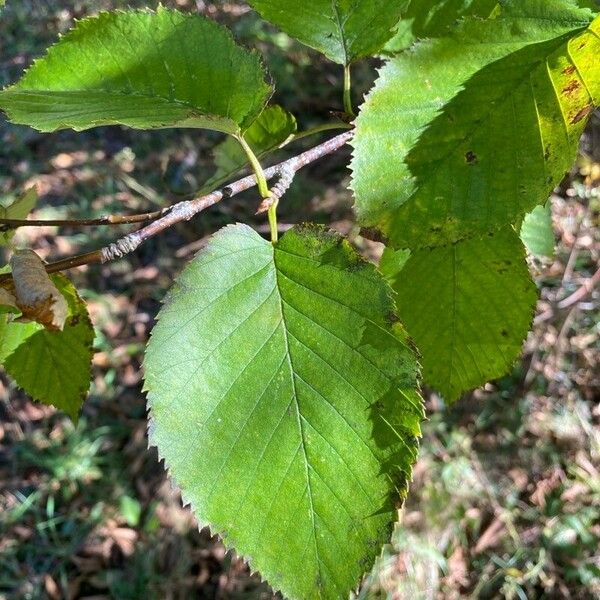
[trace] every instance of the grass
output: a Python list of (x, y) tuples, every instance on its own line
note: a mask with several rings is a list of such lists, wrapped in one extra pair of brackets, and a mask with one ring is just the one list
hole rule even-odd
[[(395, 535), (357, 595), (361, 599), (544, 598), (600, 598), (600, 452), (600, 311), (597, 291), (566, 311), (553, 311), (556, 302), (578, 289), (599, 265), (600, 243), (597, 226), (600, 213), (600, 125), (597, 120), (585, 140), (579, 165), (552, 201), (559, 248), (556, 260), (533, 266), (541, 291), (538, 321), (513, 374), (447, 408), (434, 393), (426, 393), (429, 419), (411, 493)], [(270, 599), (270, 589), (196, 524), (168, 482), (154, 450), (147, 450), (140, 364), (147, 337), (165, 290), (205, 237), (226, 223), (239, 220), (265, 226), (253, 216), (257, 199), (250, 195), (223, 205), (151, 242), (127, 261), (71, 273), (90, 306), (97, 333), (92, 392), (76, 428), (63, 416), (29, 401), (5, 381), (0, 390), (0, 599), (114, 598), (119, 599)], [(148, 210), (193, 193), (213, 171), (210, 149), (219, 136), (184, 132), (136, 132), (109, 127), (81, 134), (62, 132), (48, 137), (0, 122), (0, 200), (7, 200), (28, 184), (38, 184), (42, 199), (35, 216), (96, 216), (107, 212)], [(259, 45), (278, 85), (277, 101), (297, 114), (303, 128), (328, 119), (330, 111), (341, 109), (342, 71), (265, 25), (236, 2), (198, 2), (209, 14), (232, 26), (240, 41)], [(2, 15), (3, 32), (0, 41), (0, 85), (14, 80), (26, 65), (77, 18), (102, 8), (140, 6), (142, 1), (78, 0), (74, 2), (11, 0)], [(310, 218), (330, 223), (351, 236), (360, 249), (372, 256), (378, 249), (359, 236), (350, 216), (345, 157), (336, 157), (301, 173), (282, 206), (281, 222)], [(44, 257), (55, 257), (102, 245), (116, 236), (114, 230), (102, 228), (88, 232), (48, 229), (19, 231), (18, 243), (35, 247)], [(352, 74), (360, 89), (367, 89), (375, 71), (367, 63)], [(180, 0), (164, 3), (192, 11), (196, 2)]]
[(362, 597), (427, 598), (468, 596), (475, 598), (589, 598), (600, 594), (600, 547), (599, 433), (588, 407), (580, 401), (569, 407), (553, 405), (553, 399), (521, 398), (517, 420), (501, 409), (506, 402), (493, 392), (482, 399), (483, 417), (470, 415), (470, 423), (458, 422), (454, 413), (435, 412), (428, 424), (416, 478), (401, 526), (396, 531), (392, 544)]

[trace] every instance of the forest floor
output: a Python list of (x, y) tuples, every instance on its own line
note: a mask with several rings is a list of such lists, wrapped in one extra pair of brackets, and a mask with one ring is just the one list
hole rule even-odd
[[(511, 375), (469, 395), (449, 409), (435, 393), (425, 392), (429, 417), (408, 501), (393, 539), (357, 596), (364, 599), (541, 598), (600, 598), (600, 292), (597, 288), (562, 310), (556, 305), (583, 287), (600, 266), (600, 118), (596, 116), (586, 135), (578, 164), (552, 198), (557, 245), (556, 259), (531, 264), (541, 295), (534, 328)], [(249, 222), (266, 232), (265, 223), (253, 216), (256, 198), (250, 194), (221, 205), (151, 241), (126, 261), (69, 273), (88, 303), (97, 332), (93, 387), (78, 426), (52, 409), (29, 401), (3, 378), (0, 383), (0, 599), (265, 599), (273, 598), (268, 587), (197, 525), (169, 483), (154, 449), (147, 449), (144, 395), (141, 391), (141, 356), (162, 297), (177, 273), (219, 227), (235, 221)], [(155, 209), (191, 194), (211, 175), (211, 148), (220, 138), (213, 134), (181, 132), (136, 132), (110, 127), (81, 134), (66, 132), (46, 136), (0, 121), (0, 202), (7, 202), (27, 186), (36, 185), (41, 196), (36, 218), (80, 217)], [(188, 10), (199, 9), (233, 27), (239, 40), (259, 46), (279, 88), (275, 100), (297, 115), (303, 128), (326, 121), (331, 111), (340, 109), (341, 74), (338, 69), (256, 19), (240, 2), (209, 3), (180, 0), (163, 3)], [(10, 1), (0, 19), (0, 86), (16, 79), (22, 69), (77, 18), (103, 8), (144, 5), (139, 1)], [(282, 207), (281, 220), (292, 223), (308, 219), (334, 224), (370, 257), (379, 250), (361, 237), (352, 221), (347, 150), (301, 173)], [(19, 231), (17, 242), (35, 248), (44, 258), (65, 256), (111, 242), (117, 232), (106, 227), (88, 231), (27, 228)], [(375, 75), (371, 64), (357, 70), (358, 87), (365, 91)]]

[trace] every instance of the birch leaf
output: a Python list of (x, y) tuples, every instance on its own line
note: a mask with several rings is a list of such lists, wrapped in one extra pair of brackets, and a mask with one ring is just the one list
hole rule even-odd
[(417, 385), (417, 363), (402, 328), (398, 324), (390, 289), (372, 265), (363, 261), (344, 239), (319, 227), (292, 228), (274, 246), (244, 225), (221, 230), (180, 276), (161, 311), (144, 360), (150, 417), (150, 437), (201, 523), (209, 526), (289, 599), (345, 599), (388, 540), (415, 461), (423, 411)]
[(273, 89), (265, 81), (265, 72), (257, 55), (236, 44), (228, 31), (213, 21), (198, 15), (186, 14), (159, 6), (156, 12), (141, 10), (106, 12), (81, 21), (49, 49), (45, 57), (35, 62), (18, 83), (0, 92), (0, 105), (13, 123), (26, 124), (46, 132), (67, 128), (82, 130), (102, 125), (120, 124), (141, 129), (172, 127), (204, 128), (235, 134), (249, 126), (261, 112)]

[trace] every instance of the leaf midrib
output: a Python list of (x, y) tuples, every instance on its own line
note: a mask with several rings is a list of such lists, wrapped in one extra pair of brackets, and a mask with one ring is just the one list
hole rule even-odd
[(348, 52), (346, 44), (346, 40), (343, 29), (342, 21), (337, 3), (337, 0), (332, 0), (332, 9), (334, 14), (335, 20), (335, 24), (338, 30), (338, 38), (343, 51), (344, 65), (348, 65)]
[(200, 118), (211, 122), (220, 123), (232, 123), (233, 127), (221, 129), (226, 133), (239, 131), (239, 125), (230, 117), (224, 117), (207, 112), (203, 112), (201, 108), (182, 100), (166, 97), (159, 94), (147, 94), (134, 91), (119, 91), (100, 89), (93, 89), (49, 90), (28, 88), (22, 89), (15, 86), (0, 91), (0, 98), (2, 95), (21, 94), (27, 96), (39, 96), (43, 97), (54, 96), (67, 96), (71, 95), (76, 96), (93, 95), (123, 98), (131, 97), (150, 101), (154, 100), (163, 102), (173, 108), (183, 109), (188, 112), (179, 122), (186, 121), (187, 119)]
[[(310, 466), (306, 447), (306, 440), (303, 422), (304, 417), (301, 413), (296, 384), (296, 374), (291, 355), (287, 325), (285, 317), (283, 296), (279, 283), (279, 271), (277, 264), (275, 248), (272, 248), (274, 270), (275, 274), (275, 287), (278, 294), (278, 303), (280, 314), (280, 324), (282, 325), (286, 356), (291, 378), (293, 395), (293, 404), (295, 404), (297, 422), (301, 440), (302, 455), (304, 460), (304, 464), (311, 519), (311, 526), (315, 557), (317, 566), (319, 581), (323, 581), (322, 567), (322, 562), (319, 553), (316, 534), (315, 514), (311, 484)], [(321, 585), (317, 586), (318, 598), (323, 599)]]
[[(90, 89), (80, 88), (60, 90), (50, 90), (34, 88), (22, 88), (14, 86), (0, 92), (7, 95), (14, 94), (23, 94), (35, 96), (59, 96), (95, 94), (122, 97), (127, 97), (132, 96), (136, 98), (141, 98), (149, 100), (160, 100), (169, 104), (173, 104), (192, 111), (200, 112), (204, 116), (211, 113), (202, 113), (200, 108), (186, 101), (173, 98), (166, 97), (160, 94), (153, 94), (143, 93), (135, 91), (98, 89)], [(226, 120), (228, 118), (215, 116), (215, 118)]]

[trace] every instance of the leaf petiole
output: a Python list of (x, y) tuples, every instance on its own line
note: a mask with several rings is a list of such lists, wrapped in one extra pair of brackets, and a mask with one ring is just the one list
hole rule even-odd
[(343, 94), (344, 110), (347, 114), (353, 117), (355, 116), (352, 103), (351, 88), (351, 68), (349, 64), (344, 67), (344, 92)]
[(256, 155), (250, 146), (241, 134), (235, 136), (245, 152), (256, 177), (259, 193), (263, 199), (269, 197), (270, 193), (264, 171)]
[[(235, 136), (244, 150), (255, 174), (259, 192), (263, 199), (267, 199), (271, 197), (271, 192), (270, 192), (263, 168), (254, 152), (242, 135)], [(278, 239), (277, 208), (278, 202), (277, 200), (269, 207), (268, 214), (272, 243), (276, 243)]]

